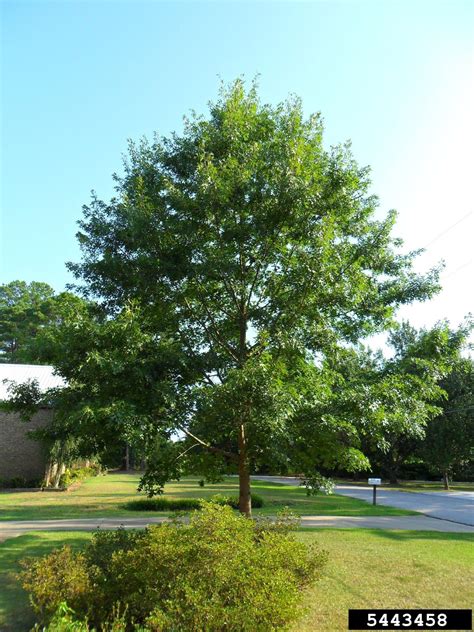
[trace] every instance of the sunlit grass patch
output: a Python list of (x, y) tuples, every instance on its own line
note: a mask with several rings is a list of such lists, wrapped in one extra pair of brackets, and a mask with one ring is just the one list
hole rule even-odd
[[(145, 494), (136, 492), (141, 474), (118, 472), (85, 480), (78, 490), (66, 492), (18, 492), (0, 493), (0, 520), (60, 519), (102, 517), (120, 517), (131, 515), (124, 505), (141, 498), (145, 498)], [(335, 494), (329, 495), (307, 496), (304, 488), (256, 480), (252, 482), (252, 491), (263, 498), (264, 506), (254, 512), (267, 515), (273, 515), (282, 507), (287, 506), (300, 515), (334, 515), (355, 516), (388, 515), (410, 515), (416, 512), (378, 505), (374, 506), (364, 501)], [(176, 499), (189, 498), (199, 498), (208, 499), (215, 495), (234, 496), (238, 494), (238, 477), (226, 477), (222, 482), (201, 487), (197, 478), (188, 478), (166, 485), (163, 497)], [(136, 511), (134, 515), (150, 516), (150, 512)]]

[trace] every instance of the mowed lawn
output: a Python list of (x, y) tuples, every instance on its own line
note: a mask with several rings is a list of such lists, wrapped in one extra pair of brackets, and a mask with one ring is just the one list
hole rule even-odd
[[(30, 520), (125, 516), (151, 516), (153, 512), (129, 511), (124, 507), (127, 502), (145, 496), (136, 492), (140, 474), (110, 473), (108, 475), (86, 479), (76, 491), (62, 492), (43, 491), (0, 492), (0, 520)], [(374, 507), (370, 504), (360, 500), (337, 495), (308, 497), (304, 489), (280, 484), (260, 481), (253, 481), (252, 490), (263, 497), (265, 504), (263, 508), (254, 513), (272, 515), (286, 505), (301, 515), (363, 515), (409, 515), (415, 512), (378, 505)], [(197, 479), (187, 479), (167, 485), (165, 489), (165, 496), (179, 498), (209, 498), (216, 494), (236, 495), (238, 491), (237, 478), (227, 477), (222, 483), (207, 485), (203, 488), (199, 487)]]
[[(470, 534), (355, 529), (351, 530), (319, 529), (299, 531), (297, 537), (308, 543), (316, 542), (329, 552), (329, 560), (322, 577), (305, 595), (306, 614), (293, 626), (293, 632), (335, 632), (347, 630), (347, 609), (352, 608), (471, 608), (474, 598), (474, 536)], [(34, 624), (34, 616), (28, 604), (28, 598), (14, 577), (19, 568), (19, 560), (30, 555), (41, 555), (66, 542), (76, 548), (83, 546), (92, 534), (83, 532), (71, 533), (36, 532), (0, 543), (0, 631), (5, 632), (24, 632)]]
[(299, 532), (297, 536), (307, 542), (316, 541), (329, 552), (329, 560), (321, 580), (308, 591), (306, 598), (307, 613), (294, 628), (294, 632), (332, 632), (347, 631), (348, 608), (434, 609), (453, 608), (471, 608), (474, 601), (474, 534), (455, 533), (353, 529), (349, 530), (323, 529), (324, 530)]

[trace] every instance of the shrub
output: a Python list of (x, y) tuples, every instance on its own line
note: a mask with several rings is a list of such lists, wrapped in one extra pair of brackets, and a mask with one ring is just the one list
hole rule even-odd
[(89, 595), (93, 588), (90, 573), (83, 553), (74, 553), (69, 545), (56, 549), (44, 558), (27, 558), (20, 563), (25, 570), (20, 574), (23, 586), (31, 595), (31, 599), (35, 612), (39, 615), (41, 622), (48, 620), (55, 614), (62, 602), (65, 602), (77, 612), (87, 612)]
[[(237, 496), (216, 495), (211, 498), (211, 501), (217, 503), (221, 505), (227, 505), (235, 509), (239, 509), (239, 497)], [(262, 497), (256, 494), (252, 493), (251, 498), (252, 508), (260, 508), (264, 506), (264, 501)]]
[[(126, 510), (141, 511), (178, 511), (197, 510), (201, 508), (203, 504), (203, 499), (189, 498), (168, 498), (160, 496), (160, 497), (138, 499), (125, 504)], [(239, 500), (237, 496), (214, 495), (209, 501), (221, 505), (227, 505), (238, 510)], [(261, 508), (264, 504), (263, 498), (255, 494), (252, 494), (252, 508)]]
[(11, 479), (0, 479), (0, 488), (3, 489), (33, 488), (40, 488), (42, 482), (40, 478), (32, 479), (27, 479), (23, 477), (16, 477)]
[(60, 481), (60, 487), (68, 487), (74, 483), (79, 482), (85, 479), (85, 478), (99, 475), (102, 471), (100, 465), (96, 464), (93, 464), (87, 467), (75, 468), (70, 468), (66, 469), (65, 473), (61, 476)]
[(74, 619), (75, 612), (67, 606), (66, 602), (61, 602), (55, 612), (47, 628), (42, 628), (37, 625), (32, 629), (36, 632), (88, 632), (91, 630), (85, 621), (78, 621)]
[(216, 503), (205, 503), (200, 511), (193, 512), (188, 524), (177, 520), (157, 526), (152, 526), (140, 534), (122, 531), (112, 534), (96, 533), (84, 552), (74, 554), (66, 547), (39, 560), (27, 562), (22, 578), (36, 612), (48, 622), (64, 600), (77, 614), (75, 619), (89, 622), (99, 630), (110, 630), (118, 607), (128, 631), (139, 625), (150, 631), (186, 632), (193, 630), (240, 632), (255, 632), (285, 629), (300, 614), (301, 590), (316, 578), (325, 560), (325, 554), (296, 540), (289, 530), (294, 524), (291, 516), (281, 517), (276, 525), (267, 520), (256, 523)]
[(84, 551), (84, 555), (88, 565), (96, 567), (102, 572), (106, 573), (111, 558), (113, 554), (119, 551), (123, 552), (134, 549), (141, 539), (145, 537), (146, 531), (126, 530), (123, 526), (115, 530), (103, 530), (99, 528), (94, 534), (93, 538), (88, 544)]
[[(76, 619), (76, 613), (63, 602), (61, 602), (52, 619), (47, 627), (40, 627), (37, 623), (32, 632), (97, 632), (96, 628), (91, 628), (86, 620), (80, 621)], [(127, 626), (124, 615), (117, 614), (111, 621), (101, 625), (102, 632), (126, 632)], [(134, 626), (134, 632), (147, 632), (143, 627)]]
[(125, 509), (136, 511), (177, 511), (196, 510), (201, 508), (201, 501), (198, 499), (189, 498), (191, 499), (181, 498), (174, 499), (172, 498), (166, 498), (159, 496), (160, 497), (148, 498), (144, 498), (132, 501), (125, 504)]

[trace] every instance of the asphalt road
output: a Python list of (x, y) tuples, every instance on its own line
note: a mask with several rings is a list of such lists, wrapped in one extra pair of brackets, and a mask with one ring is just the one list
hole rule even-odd
[[(430, 518), (434, 518), (459, 524), (474, 527), (474, 492), (405, 492), (387, 489), (382, 487), (377, 489), (377, 503), (383, 505), (420, 512)], [(345, 495), (372, 503), (372, 487), (367, 486), (337, 485), (335, 490), (337, 494)], [(273, 481), (291, 485), (299, 485), (299, 479), (288, 477), (281, 477), (259, 476), (254, 478)]]

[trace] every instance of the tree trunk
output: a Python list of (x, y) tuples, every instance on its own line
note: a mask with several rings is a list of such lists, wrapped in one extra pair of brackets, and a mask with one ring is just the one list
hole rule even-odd
[(123, 467), (124, 467), (125, 471), (129, 471), (130, 467), (130, 452), (128, 442), (125, 447), (125, 451)]
[(45, 471), (44, 483), (44, 487), (50, 487), (52, 483), (53, 478), (55, 475), (57, 468), (57, 463), (54, 463), (50, 461), (47, 464)]
[(444, 471), (443, 473), (443, 477), (444, 489), (448, 491), (449, 491), (449, 476), (447, 471)]
[(396, 465), (392, 462), (387, 467), (389, 478), (389, 480), (390, 484), (394, 484), (394, 485), (398, 484), (398, 469)]
[[(238, 431), (239, 463), (239, 511), (248, 518), (252, 516), (250, 475), (248, 457), (248, 449), (245, 425), (244, 420), (248, 418), (246, 412), (246, 406), (245, 404)], [(247, 326), (247, 298), (241, 295), (240, 304), (239, 331), (239, 368), (243, 369), (247, 360), (247, 348), (246, 344)], [(240, 258), (242, 270), (242, 253)]]
[(244, 424), (241, 424), (239, 428), (239, 511), (247, 517), (251, 517), (252, 513), (251, 508), (251, 496), (250, 475), (247, 458), (247, 447)]
[(58, 464), (56, 472), (54, 478), (54, 483), (53, 485), (55, 489), (59, 488), (60, 480), (62, 475), (65, 473), (66, 467), (64, 463), (60, 464)]

